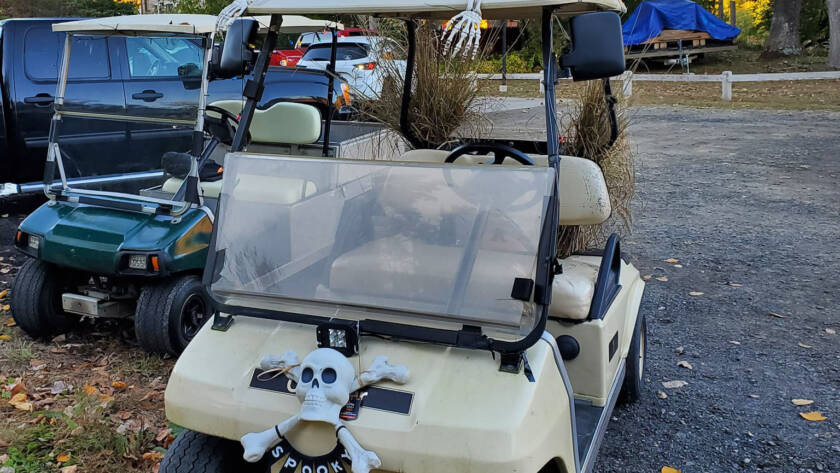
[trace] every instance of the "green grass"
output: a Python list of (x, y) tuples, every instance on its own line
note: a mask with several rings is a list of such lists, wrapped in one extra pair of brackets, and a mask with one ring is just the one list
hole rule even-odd
[(17, 339), (12, 339), (11, 341), (7, 341), (0, 344), (0, 359), (4, 359), (15, 364), (27, 363), (31, 360), (36, 358), (37, 354), (33, 350), (33, 342), (27, 340)]

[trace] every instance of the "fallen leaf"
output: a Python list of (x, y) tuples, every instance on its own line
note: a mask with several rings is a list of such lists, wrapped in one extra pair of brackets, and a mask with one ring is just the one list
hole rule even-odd
[(814, 400), (804, 399), (792, 399), (792, 403), (797, 406), (805, 406), (813, 404)]
[(677, 363), (678, 366), (691, 370), (693, 370), (693, 366), (688, 362), (684, 360), (682, 360)]
[(817, 411), (813, 411), (811, 412), (800, 412), (799, 415), (803, 418), (809, 421), (815, 422), (816, 421), (823, 421), (827, 419), (821, 412)]
[(126, 383), (121, 381), (116, 381), (112, 382), (112, 387), (118, 390), (125, 390), (127, 387)]
[(832, 335), (836, 335), (836, 330), (831, 328), (826, 328), (825, 331), (827, 334)]
[(664, 261), (664, 262), (671, 263), (678, 263), (679, 261), (678, 259), (674, 258), (669, 258), (665, 260)]
[(75, 465), (69, 465), (71, 466), (66, 466), (60, 469), (60, 473), (76, 473), (79, 466)]
[(683, 265), (681, 264), (674, 264), (673, 267), (676, 268), (683, 268)]
[(667, 394), (663, 391), (659, 390), (658, 392), (657, 390), (657, 397), (661, 399), (666, 399), (668, 398)]
[(31, 402), (27, 402), (27, 395), (22, 392), (15, 395), (10, 399), (8, 403), (17, 409), (31, 412), (35, 409)]
[(700, 296), (704, 294), (703, 292), (693, 291), (692, 291), (688, 293), (690, 294), (688, 295), (693, 296)]
[(648, 280), (651, 279), (652, 275), (648, 274), (646, 275), (644, 275), (643, 278), (644, 280)]
[(750, 394), (748, 395), (751, 399), (752, 398), (756, 399), (760, 397), (759, 395), (755, 394)]
[(160, 452), (156, 451), (150, 451), (152, 452), (147, 452), (142, 454), (142, 459), (146, 461), (149, 461), (158, 462), (162, 460), (164, 456), (164, 454)]
[(22, 379), (12, 386), (10, 390), (11, 396), (14, 396), (20, 393), (27, 393), (27, 389)]
[(72, 385), (69, 387), (65, 382), (58, 380), (60, 381), (56, 381), (50, 389), (50, 393), (55, 395), (64, 393), (64, 392), (72, 389)]
[(680, 355), (684, 353), (685, 350), (683, 346), (678, 346), (675, 350), (676, 354)]
[(12, 327), (16, 326), (16, 322), (13, 317), (9, 317), (4, 321), (3, 325), (7, 327)]
[(768, 312), (768, 315), (773, 317), (780, 318), (784, 318), (786, 317), (777, 313), (772, 312)]
[(799, 347), (808, 349), (813, 348), (813, 346), (800, 342), (798, 344)]
[(2, 335), (0, 335), (0, 341), (7, 341), (11, 340), (11, 339), (10, 335), (4, 334)]
[(655, 279), (662, 282), (666, 282), (668, 281), (668, 277), (666, 276), (656, 277)]
[(97, 394), (98, 394), (98, 389), (95, 387), (90, 385), (87, 385), (83, 386), (83, 391), (89, 396), (93, 396)]
[(8, 289), (3, 289), (5, 290), (0, 291), (0, 299), (6, 298), (5, 297), (8, 293)]
[(742, 287), (742, 284), (734, 282), (729, 281), (725, 283), (727, 284), (726, 285), (733, 287)]
[(70, 454), (68, 453), (63, 453), (56, 456), (56, 460), (61, 463), (67, 462), (70, 458)]
[(166, 438), (170, 436), (172, 432), (170, 428), (162, 428), (158, 433), (154, 439), (158, 442), (163, 442)]
[(106, 404), (115, 400), (116, 399), (112, 396), (106, 394), (102, 394), (98, 397), (100, 397), (100, 401), (104, 404)]
[[(5, 274), (9, 272), (10, 272), (11, 269), (7, 267), (3, 267), (5, 268), (0, 269), (0, 273)], [(9, 310), (7, 309), (6, 309), (4, 310)]]
[(741, 345), (741, 342), (734, 340), (730, 340), (729, 343), (736, 345)]
[(681, 470), (668, 466), (663, 466), (661, 470), (661, 473), (681, 473)]
[(670, 389), (677, 389), (685, 386), (689, 384), (685, 381), (679, 380), (671, 380), (673, 381), (668, 381), (662, 382), (663, 387)]
[[(9, 311), (11, 308), (11, 306), (7, 304), (5, 305), (3, 305), (2, 308), (3, 311)], [(1, 269), (0, 272), (3, 272)], [(8, 268), (4, 268), (2, 269), (6, 269)], [(7, 272), (9, 271), (4, 271)]]

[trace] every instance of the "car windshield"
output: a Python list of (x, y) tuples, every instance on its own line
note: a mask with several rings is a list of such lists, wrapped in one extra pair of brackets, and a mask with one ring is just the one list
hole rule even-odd
[[(338, 43), (336, 50), (336, 60), (343, 61), (364, 59), (368, 54), (368, 45), (363, 43)], [(320, 43), (311, 45), (304, 54), (301, 60), (321, 61), (330, 61), (331, 53), (331, 43)]]
[(554, 180), (554, 169), (543, 167), (482, 166), (282, 157), (247, 154), (228, 154), (217, 224), (213, 295), (227, 306), (263, 308), (352, 320), (368, 319), (425, 324), (439, 322), (477, 325), (505, 333), (527, 334), (536, 322), (538, 311), (533, 302), (512, 298), (512, 290), (518, 278), (534, 282), (539, 240), (546, 206)]

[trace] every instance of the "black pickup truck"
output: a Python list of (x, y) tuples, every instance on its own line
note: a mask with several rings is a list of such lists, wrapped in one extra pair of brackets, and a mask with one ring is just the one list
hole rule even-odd
[[(185, 86), (178, 75), (178, 65), (188, 62), (200, 63), (201, 48), (198, 43), (186, 38), (162, 38), (158, 41), (131, 37), (78, 37), (73, 40), (65, 107), (97, 113), (194, 120), (199, 91)], [(48, 133), (64, 35), (51, 31), (52, 24), (70, 19), (13, 19), (0, 21), (0, 196), (40, 191), (48, 139)], [(112, 184), (139, 182), (158, 173), (162, 154), (167, 151), (190, 149), (191, 128), (148, 122), (104, 120), (78, 120), (76, 125), (66, 123), (60, 139), (67, 178), (75, 185), (100, 187)], [(339, 82), (335, 80), (333, 96), (336, 100), (331, 107), (327, 100), (328, 80), (323, 72), (272, 66), (267, 75), (261, 106), (278, 101), (291, 101), (309, 103), (319, 108), (323, 114), (330, 110), (334, 118), (342, 118), (349, 108)], [(208, 102), (241, 99), (245, 79), (211, 81)]]

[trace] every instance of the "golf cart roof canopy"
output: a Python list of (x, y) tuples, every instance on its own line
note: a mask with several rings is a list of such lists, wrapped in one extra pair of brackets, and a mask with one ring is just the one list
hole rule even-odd
[[(119, 16), (75, 21), (53, 24), (53, 31), (62, 32), (128, 35), (161, 33), (195, 35), (206, 35), (212, 33), (215, 29), (217, 17), (210, 15), (188, 14), (150, 14), (142, 15)], [(336, 27), (343, 30), (343, 25), (332, 21), (311, 19), (304, 16), (290, 15), (284, 17), (280, 31), (284, 33), (298, 33), (321, 30), (325, 28)], [(270, 17), (255, 17), (262, 28), (267, 28), (270, 22)]]
[[(336, 13), (388, 17), (413, 18), (433, 18), (446, 19), (466, 9), (466, 0), (439, 0), (432, 2), (416, 0), (310, 0), (306, 2), (290, 2), (286, 0), (255, 0), (247, 9), (247, 14), (332, 14)], [(627, 10), (620, 0), (482, 0), (481, 5), (482, 16), (487, 19), (495, 19), (539, 17), (544, 7), (554, 7), (559, 14), (575, 14), (596, 11), (612, 11), (623, 13)]]

